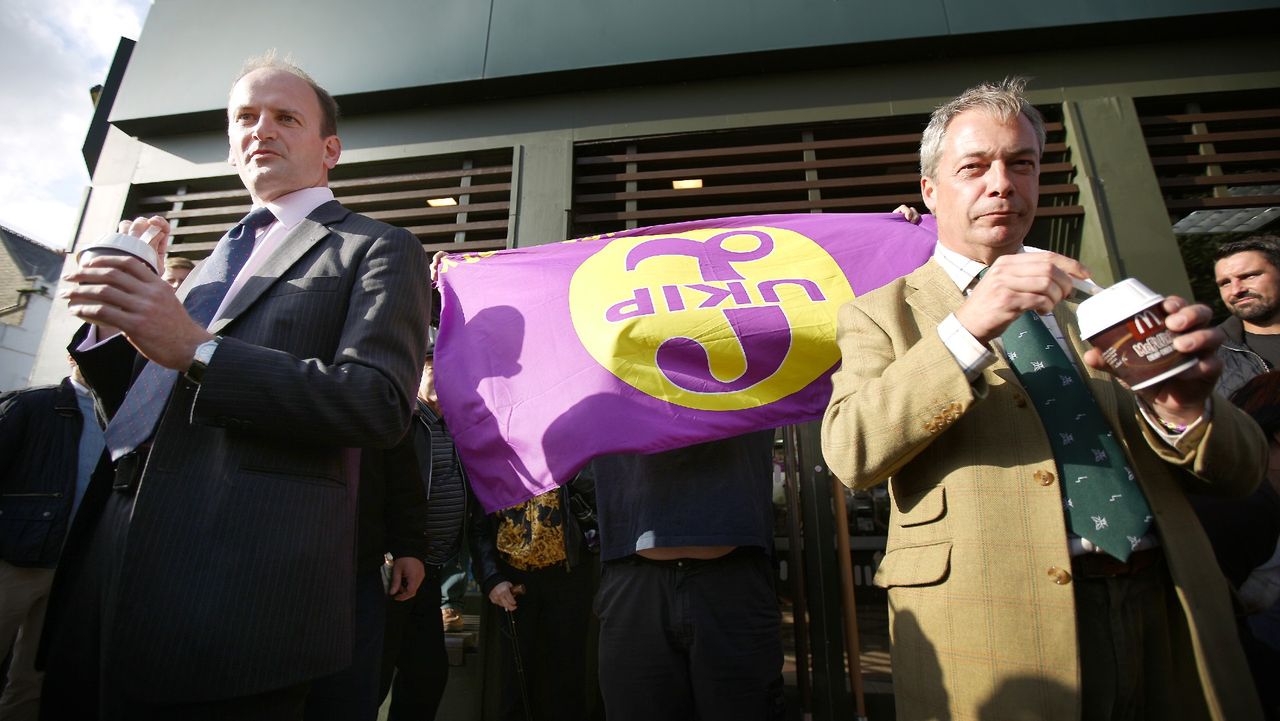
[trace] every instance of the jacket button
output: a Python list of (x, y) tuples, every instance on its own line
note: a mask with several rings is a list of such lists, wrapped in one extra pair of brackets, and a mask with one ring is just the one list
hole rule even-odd
[(52, 513), (50, 511), (46, 511), (42, 513), (42, 517), (46, 518), (51, 517)]
[(1027, 403), (1025, 396), (1020, 393), (1016, 393), (1014, 396), (1014, 402), (1017, 407), (1026, 407)]
[(1056, 566), (1050, 566), (1047, 572), (1049, 576), (1056, 585), (1065, 585), (1071, 583), (1071, 574), (1065, 570)]
[(1049, 486), (1053, 484), (1055, 477), (1053, 473), (1045, 470), (1036, 470), (1032, 477), (1042, 486)]

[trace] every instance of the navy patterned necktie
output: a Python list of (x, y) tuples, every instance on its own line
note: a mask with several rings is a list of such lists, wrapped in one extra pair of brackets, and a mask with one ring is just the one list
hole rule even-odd
[(1150, 526), (1152, 518), (1145, 496), (1136, 482), (1120, 444), (1074, 365), (1039, 317), (1032, 311), (1027, 311), (1012, 323), (1001, 337), (1006, 357), (1034, 404), (1050, 441), (1064, 491), (1067, 515), (1071, 531), (1124, 562)]
[[(254, 209), (223, 237), (199, 269), (196, 286), (189, 291), (184, 301), (184, 307), (193, 320), (204, 327), (208, 326), (230, 287), (252, 253), (257, 231), (276, 220), (268, 208), (259, 207)], [(178, 372), (149, 361), (132, 385), (121, 406), (105, 430), (106, 440), (114, 461), (136, 449), (152, 435), (176, 381)]]

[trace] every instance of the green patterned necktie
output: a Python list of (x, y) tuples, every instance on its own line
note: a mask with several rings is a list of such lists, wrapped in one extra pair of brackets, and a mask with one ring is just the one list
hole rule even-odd
[(1028, 311), (1012, 323), (1001, 336), (1006, 357), (1032, 400), (1050, 440), (1066, 498), (1065, 502), (1071, 530), (1121, 561), (1125, 561), (1149, 527), (1152, 519), (1148, 504), (1129, 467), (1121, 447), (1076, 368), (1035, 312)]

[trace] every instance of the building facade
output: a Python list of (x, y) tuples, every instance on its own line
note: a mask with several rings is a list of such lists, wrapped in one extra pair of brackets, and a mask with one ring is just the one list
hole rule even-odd
[[(97, 127), (91, 190), (76, 243), (86, 242), (135, 214), (164, 214), (176, 224), (173, 252), (199, 259), (250, 204), (227, 159), (224, 106), (228, 88), (243, 60), (273, 47), (292, 58), (335, 94), (344, 112), (342, 161), (330, 178), (339, 200), (355, 210), (411, 229), (429, 250), (492, 250), (691, 218), (781, 212), (887, 212), (902, 202), (920, 206), (917, 145), (930, 110), (973, 83), (1013, 75), (1030, 76), (1030, 95), (1050, 124), (1035, 243), (1082, 259), (1102, 283), (1133, 275), (1162, 292), (1190, 295), (1198, 269), (1182, 261), (1227, 234), (1267, 230), (1280, 202), (1280, 2), (1241, 0), (1038, 4), (1011, 6), (983, 0), (652, 0), (645, 2), (558, 0), (383, 0), (377, 3), (156, 0), (138, 42), (103, 96), (115, 99)], [(813, 428), (791, 433), (804, 497), (807, 579), (811, 649), (810, 706), (818, 718), (847, 717), (850, 700), (839, 649), (840, 623), (830, 544), (830, 478), (823, 472)], [(56, 303), (35, 371), (41, 383), (62, 376), (62, 350), (76, 322)]]

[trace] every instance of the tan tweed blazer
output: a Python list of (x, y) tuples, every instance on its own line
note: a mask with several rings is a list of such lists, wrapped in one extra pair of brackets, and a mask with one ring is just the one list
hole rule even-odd
[[(935, 261), (844, 306), (839, 313), (838, 341), (844, 361), (833, 380), (833, 398), (822, 423), (823, 452), (831, 470), (849, 486), (863, 489), (888, 480), (893, 507), (888, 545), (875, 582), (888, 588), (892, 624), (894, 685), (899, 719), (1080, 719), (1079, 676), (1073, 584), (1058, 584), (1071, 569), (1058, 471), (1039, 419), (1009, 367), (1000, 359), (972, 387), (936, 333), (937, 326), (964, 298)], [(1106, 375), (1090, 370), (1088, 384), (1130, 455), (1153, 512), (1178, 598), (1170, 600), (1175, 652), (1183, 660), (1176, 678), (1163, 680), (1190, 717), (1236, 721), (1260, 718), (1249, 674), (1235, 634), (1227, 587), (1184, 492), (1244, 495), (1257, 485), (1265, 467), (1266, 442), (1256, 424), (1226, 401), (1215, 397), (1210, 427), (1195, 447), (1182, 456), (1157, 437), (1139, 416), (1132, 394)], [(1070, 304), (1064, 303), (1054, 312), (1078, 355), (1083, 351)]]

